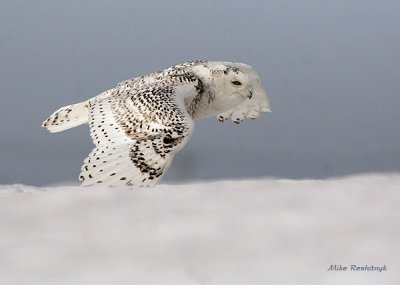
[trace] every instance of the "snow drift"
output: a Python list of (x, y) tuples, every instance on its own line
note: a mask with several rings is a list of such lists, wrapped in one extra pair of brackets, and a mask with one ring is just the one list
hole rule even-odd
[[(267, 179), (239, 181), (223, 181), (182, 185), (161, 185), (153, 189), (126, 190), (120, 189), (84, 188), (65, 186), (39, 188), (21, 185), (0, 185), (0, 284), (231, 284), (394, 284), (399, 281), (400, 225), (399, 207), (400, 203), (400, 174), (375, 174), (324, 180), (289, 180)], [(327, 271), (331, 265), (387, 266), (387, 271)]]

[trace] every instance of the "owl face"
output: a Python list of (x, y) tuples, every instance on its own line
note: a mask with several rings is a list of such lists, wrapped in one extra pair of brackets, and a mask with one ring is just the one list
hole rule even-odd
[(198, 63), (192, 66), (191, 70), (202, 82), (207, 91), (212, 95), (207, 103), (207, 109), (202, 111), (201, 116), (197, 114), (197, 118), (206, 117), (214, 113), (223, 113), (227, 111), (232, 110), (243, 104), (248, 107), (245, 111), (239, 113), (248, 113), (254, 110), (251, 116), (256, 116), (261, 111), (270, 111), (267, 95), (261, 85), (260, 78), (254, 69), (250, 66), (242, 63), (230, 62), (223, 62), (209, 61)]
[(240, 99), (251, 99), (253, 92), (252, 83), (248, 75), (241, 71), (234, 72), (229, 70), (228, 73), (221, 76), (222, 77), (224, 92), (227, 96), (237, 97)]
[(215, 75), (213, 79), (215, 94), (215, 100), (214, 104), (218, 107), (220, 111), (226, 110), (230, 109), (247, 100), (250, 100), (253, 96), (253, 86), (252, 81), (246, 70), (244, 71), (237, 67), (230, 65), (224, 65), (223, 68), (219, 69), (219, 72), (214, 72)]

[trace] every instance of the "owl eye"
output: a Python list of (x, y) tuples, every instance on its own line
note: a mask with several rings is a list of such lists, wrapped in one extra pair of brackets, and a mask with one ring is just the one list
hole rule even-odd
[(237, 85), (238, 85), (238, 86), (242, 84), (241, 82), (237, 81), (232, 81), (232, 84)]
[(163, 139), (163, 143), (166, 144), (170, 144), (175, 140), (169, 135), (165, 136)]

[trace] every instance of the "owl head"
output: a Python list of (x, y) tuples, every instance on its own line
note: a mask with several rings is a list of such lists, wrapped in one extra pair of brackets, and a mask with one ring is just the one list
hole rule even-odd
[(191, 69), (203, 83), (207, 90), (212, 94), (213, 102), (211, 108), (218, 112), (223, 113), (234, 109), (238, 106), (245, 107), (243, 111), (247, 114), (252, 112), (252, 116), (257, 117), (259, 112), (266, 112), (270, 111), (270, 106), (267, 94), (261, 85), (261, 81), (255, 70), (249, 65), (241, 63), (231, 62), (222, 62), (208, 61), (192, 66)]

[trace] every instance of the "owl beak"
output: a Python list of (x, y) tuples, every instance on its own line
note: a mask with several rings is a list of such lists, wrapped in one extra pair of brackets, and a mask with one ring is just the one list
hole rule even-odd
[(248, 99), (251, 99), (253, 96), (253, 92), (249, 91)]

